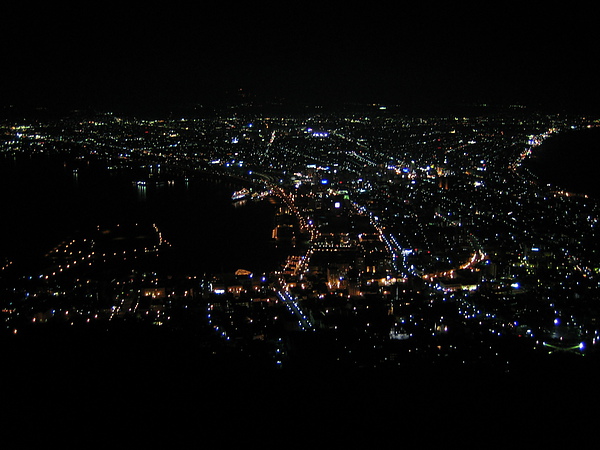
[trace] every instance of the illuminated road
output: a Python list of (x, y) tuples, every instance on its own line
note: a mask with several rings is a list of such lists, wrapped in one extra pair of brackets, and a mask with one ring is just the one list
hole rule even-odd
[(298, 324), (301, 330), (306, 331), (315, 331), (314, 327), (300, 308), (298, 303), (294, 296), (287, 291), (283, 290), (277, 290), (276, 292), (277, 296), (286, 306), (291, 313), (295, 316), (298, 321)]
[[(286, 306), (291, 313), (297, 318), (300, 329), (304, 331), (315, 331), (314, 327), (299, 306), (297, 300), (285, 287), (285, 282), (282, 278), (275, 289), (277, 296)], [(310, 241), (313, 242), (319, 233), (313, 225), (307, 221), (295, 204), (293, 196), (285, 192), (281, 187), (271, 184), (270, 185), (272, 192), (283, 200), (290, 210), (297, 217), (301, 232), (310, 232)], [(304, 257), (288, 257), (286, 266), (293, 266), (294, 275), (302, 276), (308, 265), (312, 252), (310, 247)], [(293, 260), (296, 264), (289, 264)]]

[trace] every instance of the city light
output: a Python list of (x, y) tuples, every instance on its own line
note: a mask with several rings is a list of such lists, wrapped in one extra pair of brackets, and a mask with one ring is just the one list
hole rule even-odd
[[(145, 324), (178, 334), (192, 325), (209, 352), (248, 355), (283, 370), (290, 365), (309, 334), (317, 340), (315, 356), (346, 367), (400, 367), (413, 360), (470, 364), (515, 360), (520, 353), (570, 352), (589, 359), (600, 336), (597, 322), (586, 307), (597, 295), (600, 272), (597, 226), (600, 210), (592, 196), (541, 183), (528, 167), (548, 139), (575, 125), (589, 131), (589, 119), (563, 116), (490, 115), (434, 117), (394, 116), (391, 107), (370, 106), (382, 116), (333, 114), (271, 117), (224, 113), (208, 119), (147, 120), (105, 116), (97, 120), (5, 126), (0, 155), (16, 167), (27, 160), (55, 158), (69, 188), (83, 198), (100, 198), (105, 192), (88, 190), (94, 176), (103, 181), (107, 196), (113, 179), (123, 190), (110, 193), (115, 199), (73, 215), (56, 203), (34, 220), (41, 225), (60, 214), (79, 225), (45, 247), (34, 264), (23, 260), (17, 251), (0, 259), (4, 331), (23, 335), (47, 322), (85, 329)], [(108, 222), (121, 204), (120, 220), (108, 224), (88, 223), (93, 217)], [(514, 355), (497, 351), (511, 337)], [(26, 243), (19, 229), (11, 231)]]

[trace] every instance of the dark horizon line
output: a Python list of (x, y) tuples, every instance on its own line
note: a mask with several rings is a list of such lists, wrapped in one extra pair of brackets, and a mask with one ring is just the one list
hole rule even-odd
[(512, 109), (516, 111), (523, 110), (528, 112), (580, 114), (585, 115), (600, 116), (600, 109), (599, 105), (583, 104), (571, 104), (536, 101), (490, 101), (466, 99), (462, 101), (454, 101), (445, 99), (429, 100), (425, 99), (421, 101), (413, 99), (401, 101), (394, 99), (387, 100), (375, 98), (370, 101), (362, 99), (338, 99), (308, 95), (305, 99), (255, 95), (241, 96), (235, 90), (219, 96), (206, 97), (204, 100), (186, 101), (175, 99), (133, 102), (129, 101), (120, 102), (34, 101), (8, 102), (0, 105), (0, 119), (7, 120), (34, 118), (42, 116), (58, 117), (78, 113), (86, 113), (93, 114), (110, 112), (129, 116), (167, 116), (175, 114), (199, 115), (230, 111), (249, 111), (273, 110), (284, 113), (296, 113), (313, 109), (321, 109), (325, 112), (346, 112), (353, 109), (368, 109), (382, 113), (431, 114), (476, 110), (480, 112), (484, 108), (490, 111)]

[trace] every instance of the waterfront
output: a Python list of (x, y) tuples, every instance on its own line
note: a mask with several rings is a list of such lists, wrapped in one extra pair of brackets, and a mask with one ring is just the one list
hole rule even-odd
[(0, 257), (19, 260), (37, 258), (61, 241), (78, 233), (86, 233), (100, 225), (109, 227), (121, 223), (158, 224), (172, 248), (169, 258), (170, 270), (175, 272), (208, 273), (232, 272), (240, 268), (259, 272), (271, 270), (278, 265), (281, 255), (271, 241), (275, 209), (268, 201), (247, 203), (240, 208), (231, 203), (231, 194), (238, 186), (223, 180), (179, 176), (160, 183), (135, 184), (135, 173), (111, 171), (99, 164), (81, 164), (74, 160), (43, 156), (5, 158), (0, 161), (0, 203), (5, 218), (0, 225), (3, 238), (0, 248)]
[(600, 200), (600, 187), (597, 176), (598, 167), (596, 162), (600, 153), (600, 128), (590, 128), (564, 131), (550, 137), (533, 153), (532, 158), (525, 164), (545, 183), (550, 183), (564, 190), (580, 194), (586, 194)]

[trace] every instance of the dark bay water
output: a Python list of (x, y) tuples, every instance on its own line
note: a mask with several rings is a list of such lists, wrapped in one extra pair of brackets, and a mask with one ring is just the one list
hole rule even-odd
[(600, 128), (592, 128), (588, 129), (568, 131), (559, 133), (546, 140), (539, 148), (534, 151), (534, 157), (525, 163), (542, 181), (550, 183), (572, 192), (587, 194), (600, 200), (600, 186), (598, 174), (598, 160), (600, 156)]
[(118, 223), (156, 223), (162, 232), (164, 238), (172, 244), (171, 258), (174, 270), (215, 273), (243, 268), (257, 272), (268, 271), (282, 258), (271, 242), (274, 212), (273, 206), (267, 202), (251, 203), (236, 208), (230, 200), (231, 194), (238, 186), (222, 181), (201, 179), (192, 177), (186, 182), (182, 176), (169, 183), (158, 186), (150, 184), (143, 188), (134, 186), (135, 174), (128, 172), (115, 173), (99, 165), (79, 164), (54, 157), (37, 156), (33, 157), (0, 157), (0, 258), (21, 258), (43, 254), (59, 242), (79, 232), (84, 233), (98, 225), (112, 226)]

